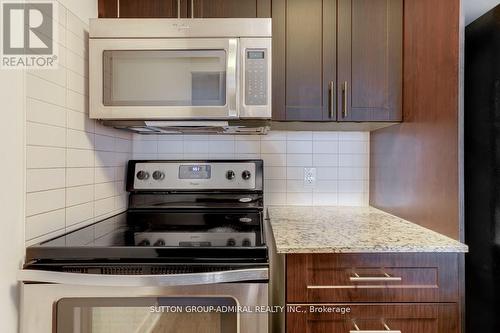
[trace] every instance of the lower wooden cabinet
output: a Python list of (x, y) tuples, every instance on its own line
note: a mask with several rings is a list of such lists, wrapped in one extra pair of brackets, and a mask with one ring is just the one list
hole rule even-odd
[[(383, 304), (312, 304), (297, 306), (296, 310), (302, 310), (307, 312), (287, 312), (287, 333), (349, 333), (362, 332), (413, 333), (459, 333), (458, 307), (455, 303), (413, 304), (381, 303)], [(340, 313), (341, 309), (349, 309), (349, 313)], [(339, 312), (327, 312), (337, 310)]]
[(315, 253), (311, 254), (286, 254), (286, 291), (285, 300), (288, 308), (286, 314), (286, 333), (292, 333), (438, 333), (457, 333), (461, 332), (459, 253), (392, 253), (324, 254)]

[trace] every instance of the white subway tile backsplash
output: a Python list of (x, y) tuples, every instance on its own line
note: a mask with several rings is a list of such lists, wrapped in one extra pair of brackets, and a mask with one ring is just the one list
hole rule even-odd
[(44, 191), (48, 190), (64, 188), (65, 186), (65, 168), (51, 168), (49, 169), (28, 169), (26, 175), (26, 191), (28, 192)]
[(339, 140), (344, 141), (369, 141), (369, 132), (339, 132)]
[(209, 140), (209, 153), (212, 154), (212, 153), (217, 154), (234, 154), (235, 148), (235, 141), (233, 140), (229, 141), (225, 141), (219, 140), (215, 141), (211, 140), (210, 142)]
[(287, 154), (286, 163), (287, 166), (297, 167), (300, 166), (306, 167), (307, 166), (311, 166), (313, 163), (313, 158), (312, 154)]
[(58, 147), (66, 147), (66, 130), (65, 128), (42, 124), (28, 122), (26, 126), (26, 141), (27, 145), (35, 146)]
[(312, 141), (288, 141), (287, 144), (286, 153), (289, 154), (310, 154), (313, 152), (312, 149), (313, 146)]
[(92, 202), (94, 199), (94, 190), (95, 184), (79, 186), (74, 187), (70, 187), (66, 189), (66, 207), (68, 207), (85, 203)]
[(30, 98), (27, 98), (26, 114), (26, 118), (28, 121), (63, 127), (66, 125), (66, 111), (64, 107), (61, 107), (41, 101)]
[(28, 146), (26, 150), (27, 167), (28, 169), (37, 168), (64, 168), (66, 164), (66, 149), (64, 148), (49, 147), (37, 146)]
[(335, 154), (314, 154), (313, 161), (313, 166), (318, 167), (337, 167), (339, 162), (339, 155)]
[[(126, 163), (132, 156), (133, 149), (131, 133), (104, 126), (88, 118), (88, 24), (79, 20), (77, 16), (67, 10), (59, 3), (59, 15), (56, 19), (59, 23), (58, 43), (59, 49), (58, 60), (59, 68), (54, 70), (27, 70), (25, 76), (26, 104), (26, 158), (27, 162), (26, 179), (26, 236), (27, 244), (32, 244), (84, 226), (110, 214), (116, 214), (126, 209), (128, 195), (124, 187)], [(155, 138), (152, 148), (157, 153)]]
[(72, 149), (68, 148), (66, 152), (66, 167), (71, 168), (94, 167), (94, 152), (90, 150), (78, 149)]
[(331, 132), (325, 131), (327, 132), (313, 132), (313, 140), (316, 141), (338, 141), (339, 139), (339, 133), (337, 132)]
[(367, 167), (367, 163), (366, 159), (368, 154), (340, 154), (339, 157), (339, 167)]
[(266, 192), (265, 197), (265, 205), (286, 205), (286, 196), (287, 194), (283, 192), (284, 193), (275, 192), (277, 193), (270, 192)]
[(288, 193), (306, 193), (314, 191), (312, 186), (305, 186), (304, 181), (302, 180), (287, 180), (287, 184), (286, 191)]
[[(201, 135), (134, 136), (133, 146), (133, 157), (137, 159), (206, 159), (242, 159), (251, 158), (264, 160), (265, 198), (266, 204), (323, 205), (355, 204), (367, 205), (368, 187), (369, 135), (363, 132), (346, 133), (336, 132), (301, 132), (272, 131), (266, 136), (220, 135)], [(304, 184), (304, 168), (316, 168), (316, 185)], [(200, 146), (201, 141), (207, 142)]]
[(341, 141), (339, 144), (339, 152), (342, 154), (368, 154), (369, 148), (369, 142), (365, 141)]
[(111, 152), (115, 151), (115, 138), (113, 137), (95, 134), (95, 149), (100, 151)]
[(100, 216), (113, 212), (115, 209), (115, 201), (114, 197), (110, 197), (110, 198), (103, 199), (101, 200), (97, 200), (94, 202), (95, 216)]
[(89, 202), (84, 204), (68, 207), (66, 209), (66, 226), (71, 226), (79, 223), (85, 221), (92, 219), (94, 216), (94, 206), (93, 202)]
[(265, 189), (266, 193), (272, 193), (279, 192), (286, 193), (287, 191), (287, 184), (286, 180), (274, 180), (270, 179), (265, 181)]
[(115, 196), (115, 188), (116, 186), (114, 182), (109, 182), (105, 183), (95, 184), (95, 199), (98, 200), (107, 198)]
[(301, 141), (306, 140), (312, 140), (313, 136), (313, 132), (307, 131), (288, 131), (287, 134), (287, 140), (297, 140)]
[(313, 203), (313, 194), (312, 192), (310, 193), (288, 193), (286, 194), (287, 200), (286, 204), (289, 205), (312, 205)]
[(314, 193), (313, 194), (313, 205), (318, 206), (334, 206), (338, 205), (338, 194), (336, 193), (320, 193), (316, 192)]
[(63, 208), (65, 207), (65, 189), (58, 189), (54, 190), (43, 191), (39, 192), (27, 193), (26, 200), (26, 215), (30, 216), (47, 212)]
[(66, 186), (69, 187), (85, 185), (94, 184), (94, 168), (66, 168)]
[(261, 157), (264, 162), (265, 167), (266, 166), (286, 166), (287, 159), (287, 155), (285, 154), (261, 154)]
[(364, 193), (338, 193), (338, 205), (343, 206), (364, 206), (368, 204), (365, 199), (365, 197)]
[(316, 154), (338, 154), (339, 152), (339, 142), (337, 141), (315, 141), (313, 144), (313, 153)]
[(81, 94), (68, 89), (66, 90), (67, 94), (67, 108), (72, 109), (72, 110), (84, 113), (88, 113), (88, 100), (87, 96)]
[(241, 141), (237, 140), (236, 143), (235, 150), (237, 154), (260, 154), (260, 141), (255, 140)]
[[(163, 154), (171, 154), (178, 153), (182, 154), (184, 150), (183, 147), (183, 141), (159, 141), (157, 144), (157, 152)], [(146, 145), (150, 145), (154, 146), (156, 142), (150, 141), (143, 141), (146, 143), (142, 143)], [(150, 150), (153, 151), (155, 147), (151, 147)]]
[(265, 166), (264, 169), (264, 179), (287, 179), (287, 169), (284, 167), (271, 167)]
[(66, 125), (68, 129), (71, 129), (93, 133), (95, 128), (95, 120), (89, 119), (88, 114), (72, 110), (67, 109), (67, 123)]
[(287, 150), (287, 145), (286, 141), (274, 141), (264, 140), (262, 141), (261, 142), (261, 153), (272, 154), (286, 154)]
[(299, 180), (303, 180), (304, 178), (304, 167), (287, 167), (286, 170), (286, 179)]
[(94, 134), (77, 130), (67, 129), (67, 147), (70, 148), (85, 149), (92, 150), (94, 147)]
[(65, 209), (61, 209), (49, 212), (33, 216), (27, 217), (26, 220), (26, 240), (30, 240), (55, 231), (59, 230), (63, 230), (65, 227)]
[(27, 97), (35, 99), (49, 103), (54, 104), (58, 106), (65, 107), (66, 97), (66, 89), (61, 86), (39, 77), (28, 73), (26, 76), (26, 95)]
[(116, 174), (115, 176), (116, 168), (112, 167), (97, 167), (94, 169), (95, 175), (95, 181), (94, 179), (95, 184), (100, 183), (108, 182), (112, 180), (116, 179)]

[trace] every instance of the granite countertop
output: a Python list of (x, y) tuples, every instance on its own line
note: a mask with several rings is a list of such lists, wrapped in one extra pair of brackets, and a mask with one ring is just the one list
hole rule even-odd
[(299, 206), (268, 206), (267, 211), (274, 236), (278, 253), (368, 253), (401, 252), (468, 252), (468, 246), (443, 235), (372, 207), (321, 207)]

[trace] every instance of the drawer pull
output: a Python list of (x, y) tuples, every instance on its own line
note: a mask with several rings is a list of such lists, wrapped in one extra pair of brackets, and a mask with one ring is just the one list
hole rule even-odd
[(402, 277), (394, 277), (384, 272), (384, 276), (380, 276), (370, 277), (369, 276), (363, 277), (360, 276), (356, 273), (353, 274), (355, 275), (348, 278), (352, 282), (393, 282), (402, 281)]
[(401, 333), (401, 331), (399, 330), (391, 330), (386, 323), (382, 323), (384, 327), (384, 330), (361, 330), (353, 320), (353, 324), (355, 328), (355, 330), (350, 330), (350, 333)]

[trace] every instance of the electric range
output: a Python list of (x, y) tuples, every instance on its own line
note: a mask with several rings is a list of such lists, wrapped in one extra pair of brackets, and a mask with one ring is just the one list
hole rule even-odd
[(133, 160), (128, 162), (127, 189), (129, 193), (129, 205), (127, 211), (58, 237), (27, 248), (25, 269), (90, 274), (149, 275), (224, 271), (268, 267), (268, 252), (263, 225), (263, 162), (259, 160), (173, 161)]

